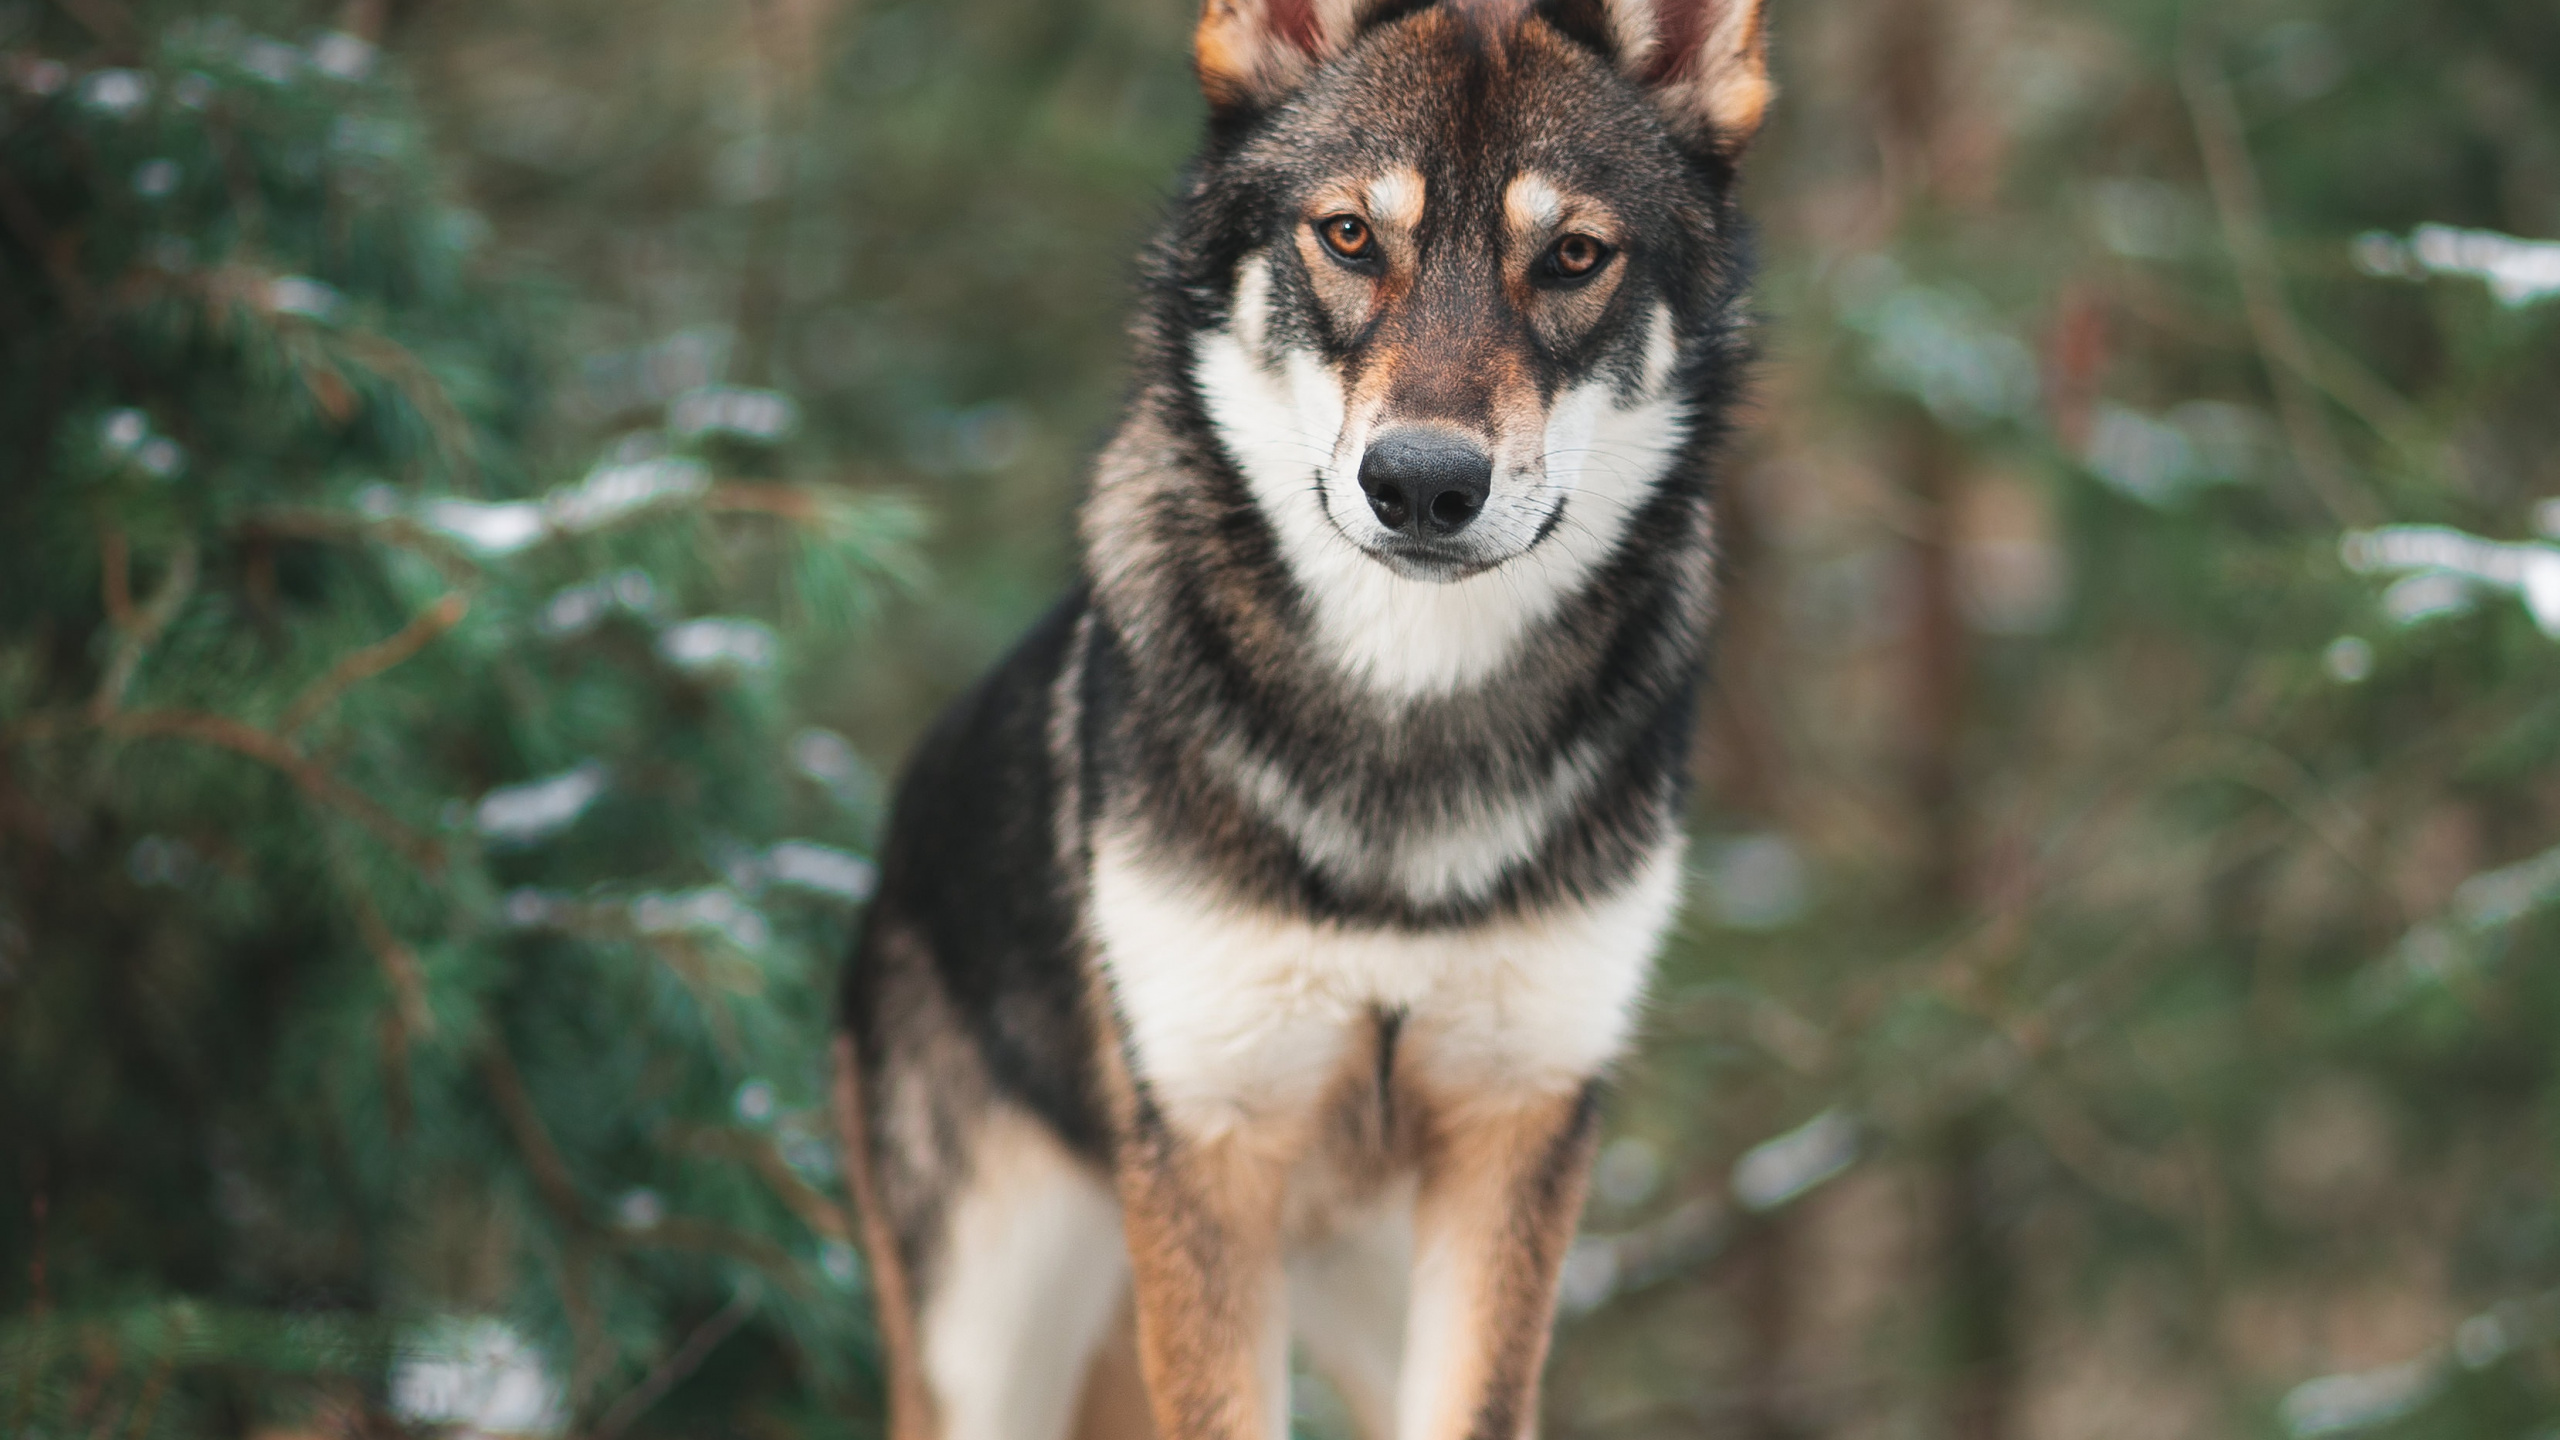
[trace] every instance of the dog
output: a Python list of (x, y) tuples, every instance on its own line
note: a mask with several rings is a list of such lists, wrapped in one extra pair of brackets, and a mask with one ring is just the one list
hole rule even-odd
[(894, 1440), (1058, 1440), (1077, 1428), (1193, 1440), (1284, 1437), (1292, 1339), (1376, 1440), (1515, 1440), (1531, 1433), (1561, 1269), (1579, 1214), (1604, 1076), (1629, 1039), (1657, 944), (1679, 905), (1686, 773), (1714, 596), (1711, 465), (1747, 361), (1748, 236), (1734, 199), (1737, 164), (1771, 97), (1759, 0), (1208, 0), (1194, 39), (1208, 134), (1144, 260), (1131, 398), (1080, 511), (1081, 582), (921, 743), (896, 792), (877, 891), (843, 986), (835, 1094), (884, 1347)]

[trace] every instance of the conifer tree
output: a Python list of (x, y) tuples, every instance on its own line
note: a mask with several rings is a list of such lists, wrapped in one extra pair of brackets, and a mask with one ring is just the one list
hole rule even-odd
[(797, 673), (902, 567), (903, 511), (810, 478), (792, 400), (772, 390), (700, 385), (635, 418), (590, 466), (564, 466), (531, 442), (545, 390), (544, 294), (474, 259), (485, 226), (452, 204), (407, 88), (364, 34), (279, 33), (303, 12), (103, 4), (0, 13), (0, 716), (0, 1429), (14, 1435), (189, 1436), (407, 1423), (608, 1435), (680, 1425), (712, 1396), (726, 1419), (859, 1430), (869, 1412), (867, 1314), (823, 1115), (827, 983), (868, 880), (866, 770), (841, 737), (796, 719)]

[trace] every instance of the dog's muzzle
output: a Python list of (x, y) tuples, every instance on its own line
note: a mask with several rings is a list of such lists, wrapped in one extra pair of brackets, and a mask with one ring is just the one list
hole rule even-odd
[(1389, 529), (1414, 540), (1428, 542), (1454, 536), (1471, 524), (1482, 510), (1491, 490), (1492, 463), (1488, 454), (1464, 438), (1434, 429), (1409, 428), (1386, 431), (1370, 443), (1359, 468), (1358, 481), (1376, 518)]

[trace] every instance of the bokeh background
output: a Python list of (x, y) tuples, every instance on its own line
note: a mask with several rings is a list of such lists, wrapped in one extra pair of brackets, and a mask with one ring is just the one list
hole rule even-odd
[[(1068, 580), (1079, 471), (1117, 405), (1132, 257), (1194, 139), (1188, 0), (364, 0), (337, 5), (0, 2), (0, 1431), (25, 1436), (872, 1436), (881, 1430), (869, 1316), (823, 1111), (824, 996), (868, 883), (883, 786), (911, 738)], [(1982, 1439), (2560, 1435), (2560, 218), (2560, 11), (2544, 0), (1773, 0), (1781, 97), (1746, 178), (1764, 249), (1760, 382), (1721, 482), (1728, 593), (1701, 743), (1693, 897), (1619, 1090), (1547, 1388), (1549, 1434)], [(1321, 1385), (1305, 1384), (1300, 1430), (1345, 1433)]]

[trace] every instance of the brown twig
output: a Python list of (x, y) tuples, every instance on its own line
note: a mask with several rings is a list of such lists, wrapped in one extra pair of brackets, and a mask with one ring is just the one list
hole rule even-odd
[(436, 1025), (427, 1002), (421, 968), (415, 952), (393, 931), (370, 896), (351, 884), (344, 884), (347, 898), (356, 916), (360, 933), (380, 964), (396, 998), (395, 1012), (405, 1031), (400, 1041), (405, 1052), (408, 1035), (432, 1036)]
[[(2381, 438), (2396, 445), (2415, 460), (2434, 456), (2420, 443), (2429, 425), (2423, 413), (2345, 348), (2314, 330), (2299, 330), (2302, 353), (2270, 357), (2290, 367), (2308, 364), (2310, 368), (2294, 370), (2299, 380), (2319, 391)], [(2244, 319), (2236, 324), (2224, 315), (2193, 310), (2176, 293), (2128, 267), (2113, 280), (2110, 297), (2122, 314), (2175, 337), (2218, 348), (2254, 348), (2257, 340)]]
[(388, 15), (386, 0), (349, 0), (341, 8), (336, 21), (337, 28), (370, 44), (380, 44)]
[(2348, 484), (2343, 461), (2305, 377), (2325, 373), (2284, 299), (2280, 273), (2266, 227), (2263, 194), (2247, 150), (2241, 116), (2199, 25), (2191, 24), (2182, 42), (2179, 72), (2213, 196), (2242, 293), (2244, 311), (2265, 365), (2296, 461), (2314, 494), (2335, 524), (2371, 524), (2376, 512), (2368, 497)]
[(341, 857), (334, 855), (332, 869), (357, 922), (359, 933), (376, 958), (393, 993), (392, 1003), (385, 1007), (381, 1018), (382, 1040), (381, 1062), (387, 1116), (394, 1137), (406, 1136), (412, 1117), (409, 1065), (414, 1040), (433, 1036), (436, 1028), (417, 954), (390, 926), (372, 897), (348, 875)]
[(730, 1301), (695, 1329), (674, 1352), (661, 1361), (638, 1385), (618, 1399), (590, 1432), (594, 1440), (613, 1440), (671, 1388), (690, 1376), (722, 1342), (743, 1325), (755, 1312), (761, 1295), (752, 1282), (742, 1286)]
[(134, 627), (136, 616), (130, 588), (130, 546), (128, 538), (120, 528), (109, 526), (103, 530), (100, 539), (102, 600), (111, 625), (119, 631), (129, 631)]
[(191, 542), (181, 542), (174, 550), (166, 573), (147, 605), (136, 611), (129, 593), (129, 550), (121, 531), (110, 529), (102, 539), (105, 604), (118, 632), (116, 647), (88, 709), (92, 720), (103, 722), (116, 714), (147, 651), (176, 616), (193, 590), (198, 570), (197, 551)]
[(589, 1242), (593, 1227), (568, 1167), (529, 1096), (519, 1071), (502, 1041), (492, 1032), (481, 1047), (480, 1066), (483, 1081), (546, 1207), (552, 1211), (562, 1230), (562, 1279), (560, 1294), (573, 1331), (577, 1358), (572, 1390), (583, 1397), (605, 1362), (603, 1331), (588, 1296), (592, 1254)]
[(812, 1231), (827, 1239), (850, 1240), (852, 1230), (842, 1209), (793, 1170), (775, 1143), (767, 1136), (724, 1126), (671, 1126), (666, 1138), (672, 1148), (748, 1165)]
[[(102, 1336), (92, 1344), (87, 1369), (71, 1406), (65, 1414), (71, 1425), (81, 1425), (97, 1412), (106, 1399), (108, 1387), (122, 1367), (122, 1352), (111, 1336)], [(24, 1433), (23, 1428), (12, 1433)]]
[(240, 527), (242, 534), (262, 538), (303, 540), (338, 543), (371, 540), (392, 544), (421, 555), (453, 582), (460, 585), (480, 579), (482, 569), (461, 546), (415, 522), (402, 518), (374, 519), (358, 515), (315, 509), (280, 509), (259, 512), (247, 518)]
[(56, 0), (56, 7), (91, 32), (94, 37), (121, 56), (129, 56), (138, 52), (142, 32), (132, 12), (117, 0)]
[(731, 482), (714, 487), (704, 499), (704, 509), (717, 513), (761, 514), (800, 524), (815, 523), (824, 519), (826, 508), (823, 497), (808, 488), (782, 484)]
[(406, 661), (459, 622), (468, 611), (469, 599), (458, 593), (448, 593), (390, 637), (347, 654), (292, 701), (275, 728), (283, 735), (294, 735), (350, 688)]
[(469, 422), (444, 385), (412, 351), (387, 337), (367, 332), (336, 332), (331, 342), (344, 356), (391, 383), (424, 422), (450, 478), (468, 493), (478, 491), (478, 476)]
[(0, 219), (36, 257), (55, 284), (74, 320), (86, 329), (94, 314), (95, 302), (87, 282), (74, 262), (77, 247), (69, 238), (57, 236), (45, 226), (42, 212), (6, 174), (0, 174)]
[(807, 1283), (800, 1264), (784, 1247), (770, 1239), (711, 1222), (684, 1217), (668, 1217), (644, 1230), (627, 1231), (614, 1238), (626, 1250), (666, 1250), (725, 1256), (763, 1272), (787, 1289), (804, 1293)]
[(141, 1440), (150, 1433), (150, 1426), (175, 1370), (175, 1355), (163, 1355), (150, 1373), (142, 1393), (137, 1400), (126, 1428), (127, 1440)]
[(722, 998), (722, 992), (737, 988), (714, 973), (712, 958), (689, 936), (682, 934), (658, 934), (642, 936), (646, 948), (660, 959), (686, 988), (705, 1018), (714, 1042), (729, 1061), (744, 1062), (744, 1043), (735, 1018)]
[(480, 1058), (482, 1078), (539, 1193), (564, 1228), (575, 1235), (590, 1228), (585, 1206), (565, 1162), (529, 1097), (520, 1073), (503, 1043), (493, 1035), (483, 1046)]
[(115, 737), (158, 737), (194, 740), (259, 761), (285, 774), (311, 800), (344, 813), (425, 872), (441, 871), (444, 853), (438, 842), (418, 834), (373, 800), (300, 752), (285, 738), (223, 715), (181, 710), (152, 710), (114, 714), (102, 719), (69, 714), (38, 715), (0, 732), (0, 745), (40, 742), (91, 729)]
[[(285, 738), (234, 719), (210, 713), (159, 709), (115, 715), (95, 724), (107, 734), (125, 737), (148, 736), (185, 739), (215, 746), (260, 761), (285, 774), (309, 799), (341, 811), (424, 870), (432, 872), (442, 868), (442, 848), (432, 840), (417, 834), (376, 802), (302, 754)], [(41, 734), (43, 729), (31, 727), (28, 733)]]
[(2106, 1134), (2087, 1114), (2063, 1102), (2050, 1082), (2018, 1086), (2011, 1094), (2012, 1110), (2058, 1164), (2096, 1191), (2175, 1224), (2195, 1221), (2199, 1198), (2193, 1176), (2178, 1162), (2138, 1151)]
[(382, 1049), (381, 1063), (386, 1115), (394, 1139), (405, 1138), (415, 1117), (410, 1077), (410, 1030), (402, 1018), (400, 1005), (396, 1004), (384, 1007), (380, 1020)]

